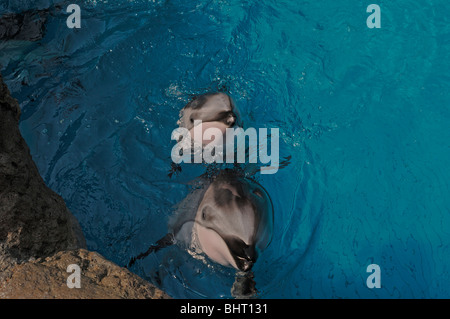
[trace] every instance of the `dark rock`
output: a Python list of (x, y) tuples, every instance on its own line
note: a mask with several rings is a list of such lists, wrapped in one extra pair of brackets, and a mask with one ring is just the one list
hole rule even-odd
[(17, 101), (10, 96), (9, 92), (0, 75), (0, 258), (7, 256), (20, 262), (33, 257), (44, 257), (52, 255), (59, 251), (86, 247), (85, 240), (78, 222), (68, 210), (62, 198), (46, 186), (37, 169), (31, 157), (29, 149), (21, 135), (18, 126), (18, 122), (20, 115), (20, 108)]
[[(96, 253), (85, 250), (86, 244), (79, 223), (68, 210), (62, 198), (46, 186), (31, 157), (29, 149), (19, 131), (20, 106), (11, 95), (0, 74), (0, 298), (125, 298), (170, 298), (165, 293), (126, 269), (116, 265)], [(70, 275), (67, 271), (67, 267), (72, 264), (78, 265), (81, 269), (81, 288), (68, 288), (67, 279)]]
[(31, 10), (20, 13), (8, 13), (0, 17), (0, 40), (17, 40), (36, 41), (42, 38), (45, 32), (45, 24), (49, 13), (48, 10)]

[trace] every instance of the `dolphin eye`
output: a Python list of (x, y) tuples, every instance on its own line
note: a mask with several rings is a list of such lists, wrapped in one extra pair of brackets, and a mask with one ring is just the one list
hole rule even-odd
[(262, 198), (263, 198), (263, 195), (260, 190), (256, 189), (254, 191), (253, 189), (253, 193), (258, 196)]
[(206, 208), (203, 208), (201, 217), (203, 221), (206, 221), (211, 220), (211, 215), (212, 214), (208, 213), (208, 207), (204, 207)]
[(190, 122), (193, 123), (194, 123), (194, 122), (193, 118), (190, 118)]

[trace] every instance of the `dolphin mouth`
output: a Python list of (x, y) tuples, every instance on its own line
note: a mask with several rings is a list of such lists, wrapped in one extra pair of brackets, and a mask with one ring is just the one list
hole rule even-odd
[(228, 241), (228, 246), (234, 258), (237, 268), (242, 271), (249, 271), (252, 269), (253, 265), (256, 261), (257, 257), (257, 253), (255, 249), (254, 245), (248, 245), (239, 239), (235, 239), (229, 242)]
[(239, 256), (235, 256), (235, 258), (236, 264), (239, 270), (246, 272), (251, 270), (255, 261)]

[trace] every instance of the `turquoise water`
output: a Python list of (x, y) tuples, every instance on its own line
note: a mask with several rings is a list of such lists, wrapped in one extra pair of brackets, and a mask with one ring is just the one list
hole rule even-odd
[[(291, 156), (290, 163), (274, 175), (256, 175), (257, 180), (268, 190), (275, 208), (274, 236), (270, 245), (260, 256), (254, 268), (256, 285), (261, 298), (450, 298), (450, 182), (450, 89), (450, 4), (446, 1), (377, 1), (381, 8), (381, 29), (369, 29), (366, 25), (368, 1), (211, 1), (195, 3), (191, 1), (110, 1), (78, 1), (82, 10), (82, 29), (69, 30), (65, 22), (67, 14), (51, 4), (44, 37), (37, 42), (9, 41), (0, 44), (1, 73), (23, 109), (20, 127), (42, 176), (47, 184), (63, 197), (83, 228), (89, 248), (122, 265), (167, 233), (167, 221), (175, 205), (190, 191), (186, 183), (205, 171), (203, 166), (183, 166), (183, 172), (172, 178), (166, 176), (170, 167), (171, 133), (176, 126), (179, 111), (193, 95), (223, 88), (234, 98), (247, 127), (280, 128), (280, 158)], [(132, 270), (178, 298), (229, 297), (234, 277), (234, 270), (193, 258), (177, 246), (164, 249), (137, 263)], [(2, 1), (0, 12), (47, 8), (52, 1), (10, 3)], [(368, 289), (366, 267), (374, 263), (381, 268), (381, 288)]]

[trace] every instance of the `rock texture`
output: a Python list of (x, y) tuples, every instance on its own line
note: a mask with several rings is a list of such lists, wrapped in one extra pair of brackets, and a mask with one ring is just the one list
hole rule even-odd
[(19, 14), (12, 13), (8, 13), (0, 17), (0, 40), (16, 40), (37, 41), (43, 37), (45, 30), (45, 24), (50, 11), (47, 10), (29, 10), (31, 11), (26, 11)]
[[(158, 299), (169, 298), (166, 294), (152, 285), (125, 269), (105, 260), (101, 255), (82, 249), (77, 250), (60, 252), (50, 257), (35, 260), (12, 267), (8, 277), (0, 283), (0, 298), (28, 299), (41, 298), (51, 299), (55, 298), (99, 299), (138, 299), (145, 298)], [(81, 269), (80, 288), (69, 288), (67, 284), (68, 277), (72, 275), (72, 272), (67, 272), (68, 266), (72, 264), (78, 265)]]
[(85, 240), (78, 222), (68, 210), (62, 198), (46, 186), (38, 171), (36, 166), (31, 157), (29, 149), (20, 133), (18, 125), (20, 114), (20, 108), (17, 101), (10, 96), (9, 92), (0, 75), (0, 260), (8, 258), (21, 262), (27, 260), (31, 257), (46, 257), (62, 250), (81, 248), (86, 248)]
[[(0, 74), (0, 298), (169, 298), (166, 294), (126, 269), (116, 265), (94, 252), (87, 251), (84, 237), (79, 224), (67, 208), (63, 199), (45, 185), (31, 157), (29, 149), (19, 131), (18, 123), (20, 116), (19, 102), (11, 97), (8, 89)], [(67, 272), (67, 267), (71, 264), (77, 264), (81, 269), (81, 288), (68, 288), (66, 279), (72, 274)]]

